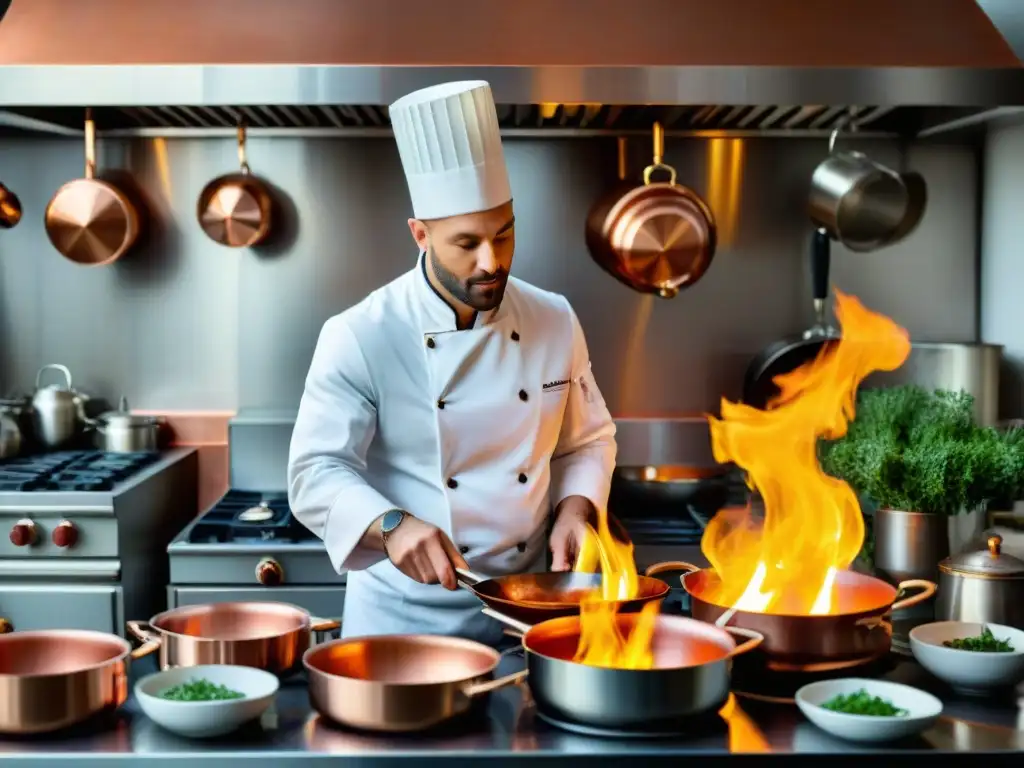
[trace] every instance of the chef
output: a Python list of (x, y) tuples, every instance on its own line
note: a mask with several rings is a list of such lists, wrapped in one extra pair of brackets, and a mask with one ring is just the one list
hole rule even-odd
[[(290, 506), (296, 518), (322, 539), (335, 570), (348, 573), (341, 634), (346, 637), (399, 633), (431, 633), (467, 637), (495, 645), (502, 639), (502, 626), (482, 613), (479, 600), (456, 584), (456, 567), (487, 577), (546, 570), (548, 549), (554, 570), (571, 569), (589, 517), (606, 505), (616, 452), (615, 427), (593, 377), (582, 328), (567, 299), (509, 276), (514, 250), (516, 221), (492, 93), (486, 81), (446, 83), (409, 94), (390, 106), (390, 115), (414, 211), (407, 223), (420, 255), (411, 270), (325, 323), (314, 351), (291, 442), (288, 472)], [(347, 254), (348, 258), (372, 258), (372, 254)]]

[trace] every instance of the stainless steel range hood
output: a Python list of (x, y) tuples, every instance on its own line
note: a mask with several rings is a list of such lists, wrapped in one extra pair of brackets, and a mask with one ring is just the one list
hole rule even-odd
[[(518, 127), (608, 126), (609, 105), (631, 105), (628, 123), (637, 122), (636, 105), (676, 109), (680, 129), (826, 129), (849, 107), (871, 122), (899, 107), (959, 109), (944, 116), (956, 119), (988, 108), (1024, 106), (1024, 68), (997, 27), (976, 0), (646, 0), (642, 3), (606, 0), (222, 0), (15, 0), (0, 25), (0, 105), (29, 124), (78, 126), (83, 106), (114, 108), (99, 116), (100, 128), (214, 128), (228, 126), (239, 116), (261, 115), (268, 128), (388, 127), (385, 105), (410, 90), (449, 79), (486, 78)], [(883, 128), (907, 135), (928, 127), (917, 112)], [(1021, 20), (1002, 13), (1003, 24)]]

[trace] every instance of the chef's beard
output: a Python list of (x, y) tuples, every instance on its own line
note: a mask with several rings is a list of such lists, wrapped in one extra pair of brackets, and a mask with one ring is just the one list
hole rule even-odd
[[(443, 265), (431, 246), (429, 251), (430, 261), (435, 278), (453, 298), (477, 311), (487, 311), (497, 308), (502, 301), (509, 273), (501, 269), (492, 274), (476, 273), (463, 281)], [(479, 282), (497, 278), (497, 282), (492, 286), (480, 287)]]

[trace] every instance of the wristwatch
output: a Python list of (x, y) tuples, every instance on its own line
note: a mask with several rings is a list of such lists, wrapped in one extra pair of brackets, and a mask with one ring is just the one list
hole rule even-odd
[(396, 530), (408, 514), (404, 510), (396, 509), (392, 509), (385, 513), (381, 520), (381, 529), (382, 543), (386, 554), (387, 550), (387, 544), (389, 536)]

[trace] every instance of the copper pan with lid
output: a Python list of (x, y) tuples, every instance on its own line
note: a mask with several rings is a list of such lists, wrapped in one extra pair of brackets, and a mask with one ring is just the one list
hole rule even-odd
[(235, 248), (255, 246), (264, 241), (270, 232), (273, 205), (273, 201), (267, 186), (252, 173), (248, 164), (246, 148), (247, 136), (245, 123), (239, 123), (237, 130), (237, 143), (240, 171), (218, 177), (207, 184), (201, 192), (197, 202), (197, 214), (201, 228), (212, 240), (226, 246)]
[[(653, 161), (643, 171), (643, 184), (630, 186), (624, 183), (624, 145), (620, 139), (620, 184), (591, 208), (586, 225), (586, 242), (595, 261), (622, 282), (636, 290), (669, 298), (697, 282), (705, 273), (713, 260), (717, 243), (717, 232), (712, 211), (700, 196), (691, 189), (677, 183), (676, 169), (664, 162), (664, 130), (657, 121), (653, 127)], [(654, 181), (656, 172), (667, 173), (667, 181)]]
[(45, 212), (45, 229), (52, 244), (64, 257), (75, 263), (88, 266), (98, 266), (113, 263), (123, 256), (135, 243), (139, 235), (140, 223), (138, 209), (122, 190), (110, 183), (96, 178), (95, 127), (91, 111), (87, 109), (85, 123), (85, 176), (68, 182), (59, 189), (49, 203)]

